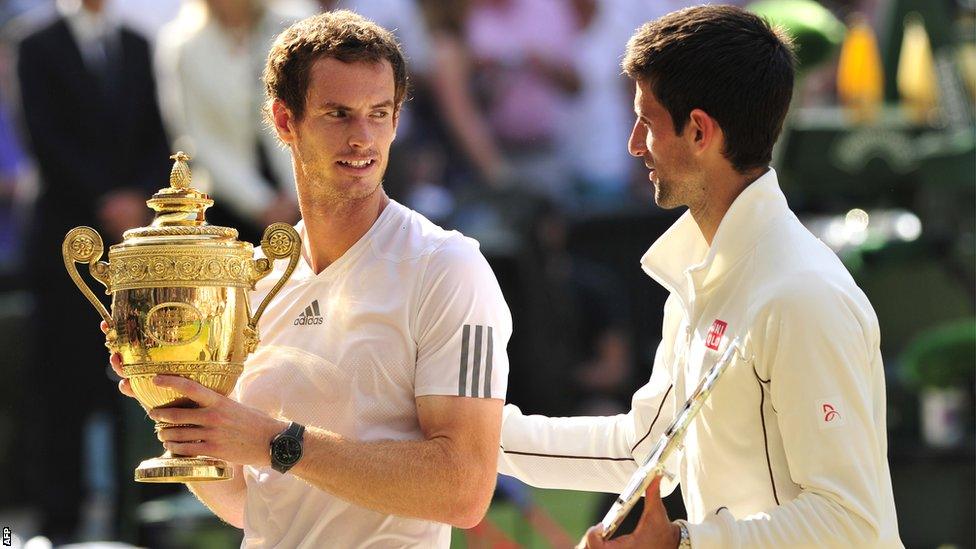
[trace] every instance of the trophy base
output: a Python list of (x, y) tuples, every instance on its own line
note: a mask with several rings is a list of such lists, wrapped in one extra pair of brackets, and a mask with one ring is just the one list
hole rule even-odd
[(161, 456), (143, 461), (136, 469), (134, 473), (134, 481), (148, 483), (178, 483), (212, 481), (227, 480), (233, 478), (233, 469), (226, 461), (214, 458), (195, 456), (173, 456), (168, 452)]

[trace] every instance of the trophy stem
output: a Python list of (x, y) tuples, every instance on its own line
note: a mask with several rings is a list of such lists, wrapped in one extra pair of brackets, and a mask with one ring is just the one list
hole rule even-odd
[(233, 469), (225, 460), (203, 456), (182, 456), (166, 451), (163, 455), (143, 461), (135, 470), (134, 475), (135, 481), (149, 483), (182, 483), (227, 480), (233, 478)]

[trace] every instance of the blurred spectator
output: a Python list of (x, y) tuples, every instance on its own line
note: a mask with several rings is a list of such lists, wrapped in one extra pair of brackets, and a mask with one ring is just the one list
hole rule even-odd
[(5, 92), (0, 88), (0, 273), (8, 274), (13, 267), (20, 249), (20, 232), (22, 228), (23, 213), (18, 195), (22, 194), (27, 170), (23, 152), (15, 134), (8, 112)]
[(455, 201), (453, 196), (443, 185), (446, 161), (445, 156), (440, 148), (432, 146), (416, 147), (411, 153), (410, 169), (407, 175), (409, 184), (405, 196), (405, 203), (428, 218), (436, 223), (442, 223), (448, 219), (455, 210)]
[(475, 0), (466, 24), (466, 37), (477, 68), (478, 86), (484, 94), (491, 128), (519, 178), (538, 191), (560, 201), (567, 186), (567, 170), (558, 153), (558, 137), (567, 129), (569, 101), (580, 88), (580, 80), (573, 64), (573, 45), (577, 32), (572, 4), (557, 0)]
[(113, 383), (93, 373), (106, 364), (106, 355), (93, 309), (68, 280), (58, 251), (67, 230), (78, 225), (97, 225), (108, 244), (120, 240), (122, 231), (148, 221), (147, 195), (167, 182), (168, 148), (159, 115), (147, 41), (118, 23), (105, 12), (106, 0), (63, 1), (58, 1), (59, 18), (24, 39), (19, 49), (18, 70), (25, 125), (43, 183), (34, 217), (28, 259), (29, 280), (35, 292), (36, 315), (31, 326), (39, 341), (29, 375), (31, 397), (44, 404), (31, 410), (29, 450), (24, 452), (30, 485), (44, 514), (43, 531), (57, 541), (75, 537), (81, 503), (87, 501), (85, 480), (92, 478), (93, 469), (112, 460), (104, 447), (98, 448), (99, 462), (85, 464), (82, 457), (83, 427), (89, 418), (100, 411), (116, 409), (120, 401)]
[(527, 345), (526, 366), (509, 382), (514, 386), (524, 383), (534, 388), (527, 401), (540, 408), (532, 412), (547, 410), (556, 414), (611, 415), (626, 411), (629, 397), (633, 358), (627, 300), (622, 291), (622, 284), (612, 271), (573, 253), (567, 247), (568, 227), (566, 218), (553, 206), (544, 204), (536, 214), (534, 236), (537, 258), (537, 271), (527, 278), (526, 307), (522, 322), (531, 327), (531, 333), (521, 333), (522, 343)]
[(207, 212), (210, 223), (238, 228), (243, 240), (257, 242), (267, 224), (278, 221), (295, 223), (299, 215), (290, 155), (278, 144), (276, 136), (265, 126), (261, 110), (264, 94), (260, 78), (271, 42), (288, 22), (287, 17), (267, 8), (261, 0), (189, 0), (179, 16), (162, 30), (159, 39), (158, 63), (162, 104), (171, 131), (176, 137), (173, 148), (185, 150), (193, 157), (194, 186), (209, 190), (217, 204)]
[(169, 22), (177, 16), (182, 0), (123, 0), (112, 2), (107, 8), (128, 26), (142, 34), (150, 43), (154, 43), (160, 30)]
[(20, 255), (24, 249), (22, 232), (29, 217), (28, 209), (36, 193), (36, 181), (26, 157), (14, 114), (19, 112), (19, 102), (14, 100), (20, 95), (17, 87), (15, 46), (23, 37), (24, 23), (13, 21), (23, 15), (23, 10), (31, 9), (29, 5), (14, 2), (0, 7), (0, 275), (13, 282), (15, 272), (19, 270)]
[[(496, 186), (503, 184), (513, 176), (511, 168), (504, 159), (483, 112), (479, 108), (473, 89), (472, 58), (464, 38), (464, 26), (470, 7), (469, 0), (421, 0), (429, 30), (433, 62), (430, 71), (428, 100), (433, 103), (432, 114), (440, 120), (442, 128), (439, 137), (448, 149), (457, 148), (475, 170), (476, 176), (483, 182)], [(422, 104), (423, 98), (417, 97)]]
[(0, 27), (2, 31), (4, 40), (12, 38), (19, 39), (23, 38), (22, 29), (35, 30), (41, 25), (49, 22), (59, 15), (54, 2), (50, 0), (6, 0), (0, 3)]
[(622, 76), (619, 64), (614, 61), (624, 49), (627, 39), (642, 22), (635, 12), (632, 0), (572, 0), (578, 29), (572, 49), (574, 66), (580, 84), (578, 92), (570, 101), (569, 127), (561, 133), (562, 158), (572, 170), (574, 209), (588, 211), (620, 207), (626, 199), (629, 175), (635, 163), (622, 145), (628, 138), (633, 118), (631, 102), (633, 84)]
[[(372, 20), (383, 27), (391, 30), (399, 41), (407, 59), (411, 79), (424, 78), (431, 70), (431, 46), (420, 3), (416, 0), (342, 0), (334, 1), (324, 0), (320, 2), (323, 9), (348, 9)], [(400, 136), (401, 128), (398, 127), (398, 140)]]

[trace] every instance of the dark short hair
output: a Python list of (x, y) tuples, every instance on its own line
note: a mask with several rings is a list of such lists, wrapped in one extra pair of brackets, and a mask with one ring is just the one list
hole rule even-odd
[(622, 68), (628, 76), (649, 85), (657, 100), (670, 113), (676, 134), (682, 133), (693, 109), (701, 109), (715, 119), (725, 135), (725, 156), (738, 172), (769, 165), (773, 146), (782, 128), (793, 91), (795, 59), (791, 40), (786, 33), (754, 14), (733, 6), (709, 5), (688, 8), (673, 12), (643, 25), (628, 42)]
[(263, 76), (267, 99), (264, 107), (265, 115), (270, 118), (272, 104), (277, 100), (282, 100), (297, 120), (304, 116), (312, 65), (320, 58), (330, 57), (346, 63), (360, 62), (377, 63), (388, 60), (393, 69), (395, 92), (394, 96), (395, 108), (399, 109), (406, 97), (408, 82), (405, 59), (400, 47), (392, 33), (373, 22), (347, 9), (318, 14), (297, 22), (282, 32), (275, 40), (269, 53)]

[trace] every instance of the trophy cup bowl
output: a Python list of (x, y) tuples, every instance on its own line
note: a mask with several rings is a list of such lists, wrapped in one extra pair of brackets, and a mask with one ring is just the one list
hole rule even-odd
[[(175, 161), (170, 177), (170, 188), (162, 189), (146, 203), (157, 212), (152, 225), (125, 231), (122, 243), (110, 246), (108, 262), (100, 261), (104, 248), (101, 237), (90, 227), (76, 227), (67, 233), (62, 249), (65, 266), (74, 282), (107, 323), (106, 346), (121, 355), (123, 372), (143, 409), (166, 407), (192, 407), (196, 404), (175, 390), (154, 385), (155, 375), (180, 375), (223, 395), (230, 393), (243, 369), (243, 362), (259, 343), (257, 324), (268, 302), (274, 297), (293, 272), (301, 253), (300, 237), (290, 225), (278, 222), (267, 227), (261, 242), (265, 258), (255, 258), (252, 244), (238, 241), (236, 229), (207, 225), (203, 211), (214, 203), (207, 195), (190, 187), (189, 157), (181, 152), (172, 157)], [(234, 470), (225, 461), (207, 456), (182, 456), (168, 453), (142, 462), (135, 471), (136, 482), (194, 482), (231, 479)], [(288, 259), (288, 268), (252, 315), (247, 292), (272, 271), (272, 260)], [(113, 302), (109, 313), (78, 273), (75, 263), (88, 264), (91, 275), (105, 287)], [(156, 430), (176, 426), (157, 421)]]

